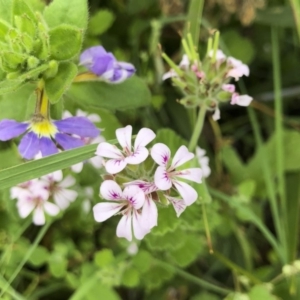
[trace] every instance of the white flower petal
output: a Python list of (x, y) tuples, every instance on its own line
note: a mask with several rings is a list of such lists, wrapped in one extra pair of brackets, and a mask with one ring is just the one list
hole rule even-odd
[(72, 117), (72, 114), (68, 111), (67, 110), (63, 112), (62, 117), (64, 119), (71, 117)]
[(97, 155), (108, 158), (118, 159), (122, 159), (123, 157), (123, 155), (121, 151), (114, 145), (110, 144), (106, 142), (103, 142), (99, 144), (95, 153)]
[(104, 166), (105, 166), (106, 171), (111, 174), (115, 174), (120, 172), (126, 167), (127, 163), (124, 158), (120, 159), (113, 159), (106, 161)]
[[(71, 170), (75, 173), (80, 173), (82, 171), (84, 163), (83, 165), (83, 162), (80, 162), (76, 164), (71, 166)], [(98, 157), (102, 159), (101, 157), (97, 156)]]
[(143, 190), (144, 194), (148, 194), (158, 190), (158, 188), (154, 183), (150, 182), (148, 182), (140, 180), (135, 180), (130, 182), (124, 183), (124, 186), (128, 186), (133, 185), (137, 186), (141, 189)]
[(150, 143), (156, 136), (154, 132), (150, 129), (146, 128), (142, 128), (138, 133), (136, 137), (134, 145), (134, 149), (138, 149), (137, 148), (142, 146), (144, 147)]
[(212, 116), (213, 120), (216, 121), (220, 119), (220, 109), (217, 107), (215, 110), (213, 115)]
[(125, 126), (127, 127), (117, 129), (116, 132), (117, 139), (119, 143), (122, 147), (123, 149), (125, 148), (131, 151), (131, 145), (132, 131), (132, 127), (131, 125)]
[(48, 215), (52, 216), (56, 216), (60, 211), (59, 207), (54, 204), (49, 202), (45, 202), (43, 206), (44, 206), (45, 213), (46, 211)]
[(174, 179), (173, 183), (177, 190), (179, 194), (180, 194), (184, 201), (187, 206), (191, 205), (193, 203), (197, 200), (198, 196), (198, 195), (194, 188), (191, 187), (191, 186), (184, 182), (180, 181), (175, 181)]
[(157, 143), (152, 147), (150, 155), (157, 164), (161, 166), (166, 166), (169, 160), (170, 160), (171, 152), (170, 150), (165, 144), (161, 143)]
[(241, 96), (237, 94), (235, 95), (233, 95), (232, 98), (231, 104), (235, 104), (241, 106), (245, 106), (243, 107), (249, 106), (251, 102), (253, 99), (253, 98), (247, 95), (241, 95)]
[(170, 201), (174, 208), (177, 216), (178, 218), (186, 208), (186, 206), (185, 202), (181, 199), (176, 198), (165, 195), (168, 200)]
[(231, 84), (223, 84), (222, 87), (223, 90), (230, 93), (234, 93), (235, 91), (235, 85)]
[(103, 199), (110, 200), (116, 201), (124, 199), (123, 193), (121, 188), (115, 181), (111, 180), (106, 180), (101, 184), (100, 189), (100, 193)]
[(94, 113), (87, 115), (87, 117), (91, 122), (96, 123), (100, 122), (101, 120), (100, 116)]
[(69, 206), (70, 202), (74, 202), (78, 195), (78, 194), (76, 191), (68, 189), (61, 189), (54, 193), (53, 197), (55, 202), (61, 209), (65, 209)]
[(176, 171), (175, 176), (178, 177), (190, 180), (195, 182), (200, 183), (202, 182), (201, 177), (202, 179), (202, 170), (199, 168), (189, 168), (184, 170)]
[(171, 70), (163, 74), (162, 79), (163, 81), (170, 78), (174, 77), (178, 77), (178, 75), (175, 70), (171, 69)]
[(150, 232), (150, 228), (148, 227), (144, 227), (144, 226), (141, 214), (140, 214), (136, 211), (133, 212), (132, 221), (132, 225), (135, 238), (139, 240), (143, 239), (146, 234)]
[(187, 55), (185, 54), (184, 54), (181, 61), (180, 60), (179, 67), (181, 67), (183, 69), (187, 70), (190, 64), (190, 61)]
[(157, 207), (155, 203), (152, 199), (150, 195), (149, 197), (146, 197), (146, 200), (143, 206), (142, 213), (142, 220), (143, 226), (144, 228), (148, 228), (150, 229), (157, 225), (158, 213)]
[(108, 219), (117, 213), (122, 209), (123, 205), (124, 204), (114, 203), (98, 203), (93, 207), (93, 211), (94, 219), (98, 222), (102, 222)]
[(130, 155), (125, 158), (125, 160), (128, 164), (132, 164), (134, 165), (139, 164), (146, 160), (147, 156), (148, 158), (149, 153), (148, 149), (142, 146), (136, 148), (134, 152)]
[(76, 179), (70, 175), (69, 175), (60, 183), (59, 184), (60, 187), (65, 188), (69, 187), (75, 184), (76, 183)]
[(159, 166), (156, 170), (154, 177), (155, 185), (161, 190), (167, 190), (171, 188), (172, 184), (172, 183), (171, 179), (170, 179), (168, 174), (166, 168), (162, 166)]
[(199, 158), (205, 156), (206, 152), (206, 151), (198, 146), (196, 148), (196, 156)]
[(129, 186), (126, 186), (123, 192), (123, 196), (125, 200), (126, 199), (134, 209), (138, 209), (142, 207), (145, 201), (145, 195), (143, 191), (138, 187), (133, 185)]
[(20, 200), (17, 202), (17, 206), (19, 214), (21, 218), (25, 218), (32, 212), (35, 207), (35, 202), (33, 201)]
[(128, 241), (132, 241), (132, 233), (131, 222), (132, 216), (131, 218), (131, 213), (127, 213), (129, 214), (125, 214), (121, 219), (118, 224), (116, 233), (118, 237), (123, 237), (127, 239)]
[(102, 167), (103, 165), (103, 161), (102, 157), (99, 156), (95, 156), (88, 160), (93, 166), (94, 168), (98, 169)]
[(172, 159), (172, 164), (170, 168), (174, 169), (181, 165), (190, 160), (194, 157), (194, 154), (190, 152), (186, 146), (182, 145), (177, 151), (174, 156), (173, 161)]
[(41, 226), (39, 225), (44, 225), (46, 220), (45, 219), (45, 215), (43, 210), (41, 206), (37, 207), (34, 211), (33, 216), (33, 223), (36, 225)]

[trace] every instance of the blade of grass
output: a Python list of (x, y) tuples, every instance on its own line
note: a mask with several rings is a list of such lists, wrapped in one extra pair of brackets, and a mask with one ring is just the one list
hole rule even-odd
[(299, 40), (300, 42), (300, 1), (298, 0), (290, 0), (290, 3), (293, 10), (293, 13), (295, 21), (296, 28), (298, 33)]
[(34, 241), (30, 247), (24, 255), (24, 256), (22, 260), (13, 273), (7, 282), (8, 283), (4, 286), (0, 295), (0, 300), (3, 295), (9, 289), (10, 285), (15, 279), (32, 254), (35, 249), (40, 242), (41, 240), (44, 236), (51, 224), (51, 222), (48, 222), (42, 227)]

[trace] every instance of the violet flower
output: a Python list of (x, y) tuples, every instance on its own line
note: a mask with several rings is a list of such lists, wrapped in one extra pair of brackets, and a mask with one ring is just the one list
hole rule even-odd
[(86, 49), (80, 56), (80, 64), (86, 67), (90, 71), (99, 77), (99, 79), (110, 83), (119, 83), (124, 81), (130, 77), (134, 74), (136, 70), (134, 66), (130, 63), (117, 61), (117, 60), (112, 53), (108, 52), (101, 46), (97, 46)]

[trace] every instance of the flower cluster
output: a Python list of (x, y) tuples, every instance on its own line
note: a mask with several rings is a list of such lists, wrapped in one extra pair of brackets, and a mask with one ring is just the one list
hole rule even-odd
[(75, 180), (71, 175), (64, 178), (61, 170), (59, 170), (37, 179), (31, 180), (10, 189), (10, 195), (11, 199), (17, 199), (17, 208), (21, 218), (25, 218), (32, 213), (33, 217), (33, 223), (36, 225), (44, 225), (46, 221), (45, 213), (50, 216), (57, 216), (61, 210), (65, 210), (77, 197), (77, 192), (68, 188), (75, 184)]
[(134, 236), (138, 239), (142, 239), (157, 223), (158, 214), (157, 205), (167, 205), (172, 204), (178, 217), (184, 211), (186, 207), (192, 204), (196, 201), (198, 196), (196, 190), (185, 180), (201, 183), (202, 171), (200, 168), (192, 168), (182, 169), (183, 165), (194, 158), (194, 154), (188, 151), (187, 146), (181, 146), (172, 157), (170, 149), (165, 144), (159, 143), (154, 144), (150, 150), (146, 146), (155, 139), (155, 133), (151, 130), (147, 128), (143, 128), (138, 132), (133, 146), (131, 142), (132, 136), (132, 126), (127, 126), (116, 130), (117, 139), (122, 149), (104, 141), (98, 145), (96, 153), (104, 159), (103, 163), (108, 174), (104, 177), (105, 179), (100, 188), (100, 194), (102, 198), (111, 202), (103, 202), (96, 204), (93, 208), (94, 217), (97, 222), (102, 222), (116, 214), (121, 214), (122, 216), (117, 228), (117, 236), (125, 238), (130, 241), (132, 240), (132, 228)]
[(235, 90), (235, 85), (230, 83), (233, 78), (236, 82), (243, 76), (249, 76), (249, 67), (239, 60), (232, 57), (227, 57), (220, 49), (211, 49), (212, 41), (209, 45), (206, 57), (201, 61), (190, 38), (188, 43), (183, 38), (183, 45), (186, 53), (177, 67), (165, 54), (163, 56), (173, 69), (163, 75), (163, 80), (171, 78), (175, 86), (179, 88), (184, 96), (179, 102), (187, 107), (200, 107), (204, 105), (208, 111), (214, 111), (213, 119), (217, 121), (220, 117), (219, 103), (230, 102), (232, 105), (247, 106), (251, 103), (252, 97), (245, 95), (241, 95)]

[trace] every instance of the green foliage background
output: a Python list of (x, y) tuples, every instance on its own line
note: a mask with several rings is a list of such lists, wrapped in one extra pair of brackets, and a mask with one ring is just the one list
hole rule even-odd
[[(157, 134), (157, 141), (167, 143), (173, 154), (179, 146), (188, 143), (193, 129), (187, 111), (175, 101), (180, 96), (168, 81), (162, 83), (161, 76), (168, 68), (162, 60), (160, 46), (175, 62), (180, 61), (182, 53), (180, 42), (181, 36), (188, 24), (191, 31), (199, 34), (199, 50), (202, 58), (206, 49), (206, 41), (214, 28), (221, 31), (220, 44), (225, 53), (240, 59), (250, 67), (250, 76), (239, 81), (239, 90), (255, 98), (250, 108), (227, 105), (221, 106), (222, 118), (218, 124), (213, 122), (208, 114), (199, 144), (208, 151), (212, 173), (207, 182), (209, 197), (204, 190), (198, 190), (201, 197), (178, 218), (171, 209), (160, 208), (158, 224), (144, 240), (137, 243), (138, 251), (135, 255), (130, 254), (128, 242), (115, 236), (117, 220), (113, 219), (101, 224), (95, 222), (91, 212), (85, 213), (81, 206), (86, 196), (82, 193), (65, 213), (41, 228), (32, 225), (29, 220), (20, 220), (13, 201), (9, 199), (9, 188), (17, 184), (59, 169), (69, 172), (69, 166), (93, 156), (97, 145), (87, 146), (36, 161), (24, 163), (18, 154), (15, 141), (0, 142), (0, 299), (45, 300), (51, 299), (92, 300), (138, 299), (251, 300), (300, 299), (300, 273), (285, 277), (281, 267), (299, 259), (300, 168), (299, 67), (299, 27), (300, 9), (295, 1), (272, 0), (259, 9), (258, 1), (236, 1), (236, 8), (230, 10), (224, 1), (217, 1), (117, 0), (101, 1), (91, 0), (53, 1), (27, 0), (33, 9), (42, 13), (49, 27), (49, 38), (51, 58), (59, 63), (57, 75), (46, 80), (46, 91), (53, 103), (57, 103), (52, 118), (60, 119), (63, 108), (74, 113), (77, 108), (100, 114), (102, 120), (100, 126), (106, 139), (115, 142), (115, 129), (128, 124), (133, 125), (135, 133), (141, 127), (151, 127)], [(78, 83), (71, 84), (77, 72), (77, 57), (82, 49), (99, 44), (115, 54), (118, 59), (131, 62), (137, 67), (137, 75), (119, 85), (108, 85), (102, 82)], [(33, 70), (27, 70), (15, 81), (0, 81), (0, 119), (9, 118), (23, 121), (29, 119), (34, 106), (34, 86), (23, 78), (45, 72), (52, 68), (45, 63)], [(98, 192), (101, 178), (92, 167), (85, 165), (82, 173), (77, 175), (78, 188), (92, 187), (95, 195), (91, 201), (92, 205), (99, 202)], [(280, 239), (275, 223), (274, 206), (280, 207), (284, 198), (286, 211), (279, 210), (279, 218), (284, 220), (285, 240)], [(14, 22), (11, 17), (12, 0), (1, 0), (0, 5), (0, 16), (8, 25)], [(24, 11), (25, 7), (18, 6), (14, 12)], [(241, 16), (246, 2), (250, 5)], [(61, 54), (61, 47), (71, 50)], [(210, 241), (214, 251), (209, 251)], [(192, 10), (193, 5), (200, 10)], [(6, 77), (0, 73), (1, 80)], [(69, 40), (65, 36), (74, 37)]]

